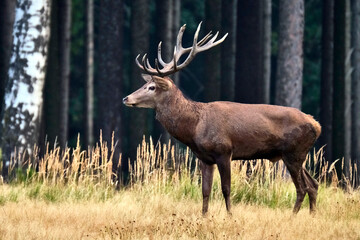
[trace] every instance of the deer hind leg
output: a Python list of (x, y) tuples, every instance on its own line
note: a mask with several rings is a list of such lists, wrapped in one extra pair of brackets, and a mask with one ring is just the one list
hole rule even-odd
[(302, 168), (302, 180), (304, 184), (306, 187), (306, 192), (308, 193), (310, 205), (310, 213), (315, 213), (316, 209), (316, 202), (318, 187), (318, 182), (310, 175), (306, 169)]
[(230, 192), (231, 186), (231, 156), (227, 156), (225, 155), (217, 158), (216, 161), (220, 175), (221, 181), (222, 192), (225, 200), (226, 208), (229, 214), (231, 214)]
[(309, 196), (310, 206), (310, 213), (314, 213), (316, 209), (316, 202), (318, 186), (318, 182), (310, 176), (306, 169), (302, 167), (302, 164), (306, 157), (302, 158), (292, 158), (290, 162), (288, 158), (283, 159), (289, 171), (297, 191), (297, 199), (293, 211), (295, 214), (299, 211), (302, 203), (307, 192)]
[(302, 161), (296, 160), (296, 158), (292, 158), (284, 157), (284, 162), (290, 174), (294, 184), (296, 188), (297, 197), (296, 202), (293, 209), (293, 213), (296, 214), (300, 210), (301, 206), (302, 203), (306, 194), (306, 187), (303, 180), (302, 179)]
[(213, 180), (214, 165), (210, 165), (203, 163), (205, 162), (200, 161), (201, 165), (202, 177), (202, 185), (203, 203), (202, 214), (205, 216), (207, 214), (208, 210), (209, 197), (211, 192)]

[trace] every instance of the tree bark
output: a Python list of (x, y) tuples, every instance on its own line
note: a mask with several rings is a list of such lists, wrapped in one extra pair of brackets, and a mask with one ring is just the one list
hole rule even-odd
[(68, 124), (69, 88), (70, 68), (70, 44), (71, 22), (71, 0), (52, 0), (51, 13), (51, 24), (50, 28), (51, 34), (49, 46), (44, 93), (44, 103), (41, 135), (39, 140), (41, 146), (46, 145), (45, 141), (51, 145), (53, 145), (56, 139), (63, 149), (66, 145), (67, 140)]
[[(175, 0), (156, 0), (156, 27), (157, 39), (156, 43), (162, 42), (161, 47), (162, 53), (162, 57), (166, 62), (170, 62), (173, 56), (174, 47), (176, 42), (173, 40), (174, 14), (174, 8)], [(162, 141), (167, 142), (170, 138), (169, 134), (158, 121), (154, 121), (153, 124), (154, 127), (152, 133), (153, 138), (154, 137), (155, 141), (161, 138)], [(175, 81), (172, 76), (169, 77)], [(152, 119), (148, 120), (153, 121)]]
[[(204, 81), (205, 91), (204, 95), (206, 101), (214, 101), (220, 99), (220, 75), (221, 47), (216, 47), (205, 53), (205, 76)], [(221, 0), (205, 0), (205, 14), (206, 18), (205, 23), (205, 32), (207, 33), (211, 31), (221, 31)]]
[(333, 88), (334, 88), (333, 111), (333, 159), (345, 158), (343, 173), (346, 178), (348, 178), (350, 174), (349, 169), (349, 163), (351, 155), (351, 85), (350, 62), (346, 59), (349, 59), (350, 45), (350, 23), (349, 18), (350, 4), (349, 0), (335, 0), (334, 11), (334, 83)]
[(321, 91), (320, 122), (322, 126), (322, 133), (320, 137), (320, 142), (321, 146), (326, 145), (324, 154), (325, 160), (332, 162), (334, 160), (332, 156), (332, 136), (333, 102), (333, 57), (334, 51), (333, 47), (334, 43), (334, 0), (323, 1), (323, 8), (322, 31), (322, 55), (321, 78)]
[[(10, 60), (12, 43), (13, 43), (12, 34), (14, 24), (15, 14), (15, 7), (16, 1), (12, 0), (2, 0), (0, 3), (0, 61), (0, 98), (2, 102), (4, 98), (5, 88), (8, 78), (8, 73)], [(3, 105), (1, 104), (0, 112), (2, 112)]]
[(86, 22), (87, 26), (86, 43), (86, 67), (85, 100), (85, 108), (84, 112), (85, 120), (85, 146), (90, 146), (94, 143), (93, 124), (93, 106), (94, 102), (93, 89), (94, 59), (94, 41), (93, 30), (94, 26), (93, 5), (93, 0), (88, 0), (86, 7), (86, 16), (87, 20)]
[[(130, 58), (132, 63), (131, 68), (130, 93), (136, 90), (139, 88), (145, 83), (140, 74), (141, 70), (137, 67), (135, 63), (133, 62), (138, 54), (148, 53), (149, 39), (149, 29), (150, 27), (149, 22), (150, 18), (149, 11), (149, 4), (148, 0), (135, 0), (131, 1), (131, 9), (132, 13), (131, 18), (131, 56)], [(130, 113), (129, 120), (129, 128), (128, 147), (127, 149), (128, 155), (133, 161), (136, 156), (136, 150), (138, 146), (141, 142), (144, 134), (147, 134), (147, 121), (148, 109), (129, 109)]]
[(262, 96), (262, 102), (268, 104), (270, 103), (270, 94), (271, 72), (271, 43), (272, 27), (271, 29), (272, 23), (272, 0), (262, 0), (264, 1), (263, 6), (263, 42), (264, 46), (263, 51), (263, 87), (260, 87), (260, 96)]
[[(360, 33), (360, 0), (351, 0), (351, 8), (352, 12), (351, 25), (351, 47), (353, 50), (351, 62), (353, 71), (352, 72), (352, 131), (352, 141), (351, 146), (352, 152), (351, 157), (353, 164), (357, 166), (357, 171), (353, 175), (355, 179), (355, 187), (358, 187), (360, 184), (360, 95)], [(354, 171), (355, 169), (354, 165), (353, 167)]]
[(13, 48), (9, 71), (9, 81), (6, 89), (4, 110), (2, 120), (2, 144), (3, 176), (6, 178), (8, 174), (8, 168), (10, 160), (14, 155), (15, 146), (18, 153), (27, 152), (31, 152), (37, 142), (39, 136), (41, 113), (43, 101), (42, 94), (44, 84), (45, 70), (48, 43), (50, 34), (50, 2), (46, 0), (37, 1), (23, 0), (16, 3), (16, 14), (13, 31)]
[(222, 32), (229, 34), (225, 42), (221, 44), (221, 99), (228, 101), (233, 101), (235, 96), (235, 67), (236, 45), (236, 12), (237, 0), (233, 1), (222, 1), (222, 11), (221, 16), (222, 20)]
[[(172, 16), (173, 23), (172, 26), (172, 43), (176, 44), (176, 41), (179, 29), (180, 29), (181, 11), (181, 0), (171, 0), (173, 1), (173, 5), (172, 10), (173, 11)], [(173, 80), (177, 86), (180, 86), (180, 72), (176, 72), (172, 77)]]
[(275, 104), (280, 105), (293, 107), (301, 109), (302, 90), (303, 52), (304, 17), (304, 0), (279, 0), (279, 33), (277, 69), (276, 90)]
[(69, 103), (69, 93), (70, 71), (70, 60), (71, 38), (71, 0), (60, 0), (59, 3), (59, 50), (60, 48), (59, 55), (60, 81), (60, 90), (59, 123), (59, 142), (61, 147), (64, 148), (66, 147), (68, 139), (68, 135)]
[(59, 134), (59, 113), (60, 91), (59, 92), (60, 84), (60, 75), (59, 50), (60, 52), (59, 43), (59, 9), (58, 11), (59, 0), (52, 0), (51, 9), (50, 32), (50, 37), (47, 58), (47, 64), (45, 78), (45, 82), (43, 94), (44, 101), (43, 106), (43, 116), (41, 122), (41, 131), (39, 139), (40, 149), (40, 154), (43, 155), (45, 148), (46, 143), (53, 145), (57, 138)]
[(120, 0), (104, 0), (100, 2), (99, 10), (100, 18), (99, 16), (100, 23), (98, 40), (99, 50), (99, 67), (97, 76), (98, 82), (98, 90), (97, 94), (98, 98), (98, 125), (102, 132), (103, 140), (107, 142), (109, 147), (112, 140), (112, 133), (114, 133), (114, 143), (118, 142), (115, 151), (115, 163), (117, 163), (120, 152), (122, 133), (122, 115), (121, 111), (122, 107), (122, 97), (123, 51), (123, 47), (122, 43), (123, 39), (123, 6), (124, 2)]
[(257, 0), (253, 1), (239, 1), (238, 4), (237, 24), (236, 69), (236, 94), (235, 98), (237, 102), (254, 103), (269, 103), (270, 89), (270, 62), (270, 49), (269, 45), (271, 42), (270, 34), (271, 30), (271, 3), (267, 3), (263, 0)]

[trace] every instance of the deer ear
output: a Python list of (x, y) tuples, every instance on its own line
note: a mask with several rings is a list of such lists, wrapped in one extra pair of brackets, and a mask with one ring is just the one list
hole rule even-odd
[(152, 76), (147, 74), (141, 74), (142, 78), (147, 82), (150, 82), (152, 80)]
[(170, 85), (172, 85), (170, 81), (164, 78), (156, 76), (152, 76), (153, 81), (155, 82), (156, 86), (166, 91), (167, 90), (172, 86)]

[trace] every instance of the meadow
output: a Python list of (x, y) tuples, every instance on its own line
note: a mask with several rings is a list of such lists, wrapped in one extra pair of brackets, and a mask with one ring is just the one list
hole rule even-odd
[(198, 162), (189, 150), (170, 144), (156, 145), (150, 140), (142, 142), (138, 149), (137, 159), (130, 169), (130, 179), (127, 185), (118, 184), (112, 171), (113, 163), (113, 143), (109, 143), (109, 148), (101, 139), (93, 149), (81, 150), (80, 144), (75, 148), (62, 151), (57, 147), (48, 148), (43, 158), (39, 158), (35, 147), (31, 157), (27, 159), (20, 155), (13, 159), (10, 169), (10, 174), (14, 179), (9, 183), (0, 185), (0, 239), (360, 239), (360, 191), (352, 188), (351, 178), (346, 183), (338, 179), (334, 165), (329, 166), (323, 163), (321, 149), (308, 155), (306, 167), (321, 182), (318, 197), (318, 209), (315, 215), (309, 215), (308, 199), (305, 200), (299, 214), (293, 216), (292, 208), (296, 198), (295, 188), (290, 178), (282, 171), (283, 167), (281, 163), (275, 165), (266, 160), (248, 161), (233, 161), (232, 166), (232, 216), (227, 214), (221, 191), (219, 176), (216, 171), (208, 216), (203, 217), (201, 213), (202, 198), (201, 193), (201, 176)]

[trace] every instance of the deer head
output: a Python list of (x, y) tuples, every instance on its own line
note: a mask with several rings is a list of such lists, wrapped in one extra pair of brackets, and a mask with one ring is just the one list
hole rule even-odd
[[(190, 63), (197, 53), (207, 50), (223, 42), (228, 34), (225, 34), (222, 38), (217, 41), (215, 41), (218, 35), (218, 32), (213, 36), (210, 31), (205, 37), (198, 41), (198, 37), (202, 23), (200, 22), (195, 33), (192, 46), (187, 48), (182, 47), (182, 37), (186, 27), (184, 24), (180, 29), (177, 37), (176, 46), (175, 46), (172, 60), (168, 63), (163, 61), (161, 51), (161, 41), (158, 46), (158, 56), (155, 60), (155, 69), (150, 64), (146, 54), (142, 57), (142, 61), (141, 65), (139, 61), (140, 53), (135, 59), (137, 66), (147, 74), (142, 74), (143, 79), (146, 81), (146, 84), (128, 96), (123, 99), (123, 102), (126, 106), (148, 108), (155, 108), (158, 101), (167, 95), (171, 94), (169, 90), (176, 88), (175, 84), (173, 82), (168, 76), (184, 68)], [(189, 53), (185, 60), (180, 64), (179, 61), (182, 55), (186, 54)]]

